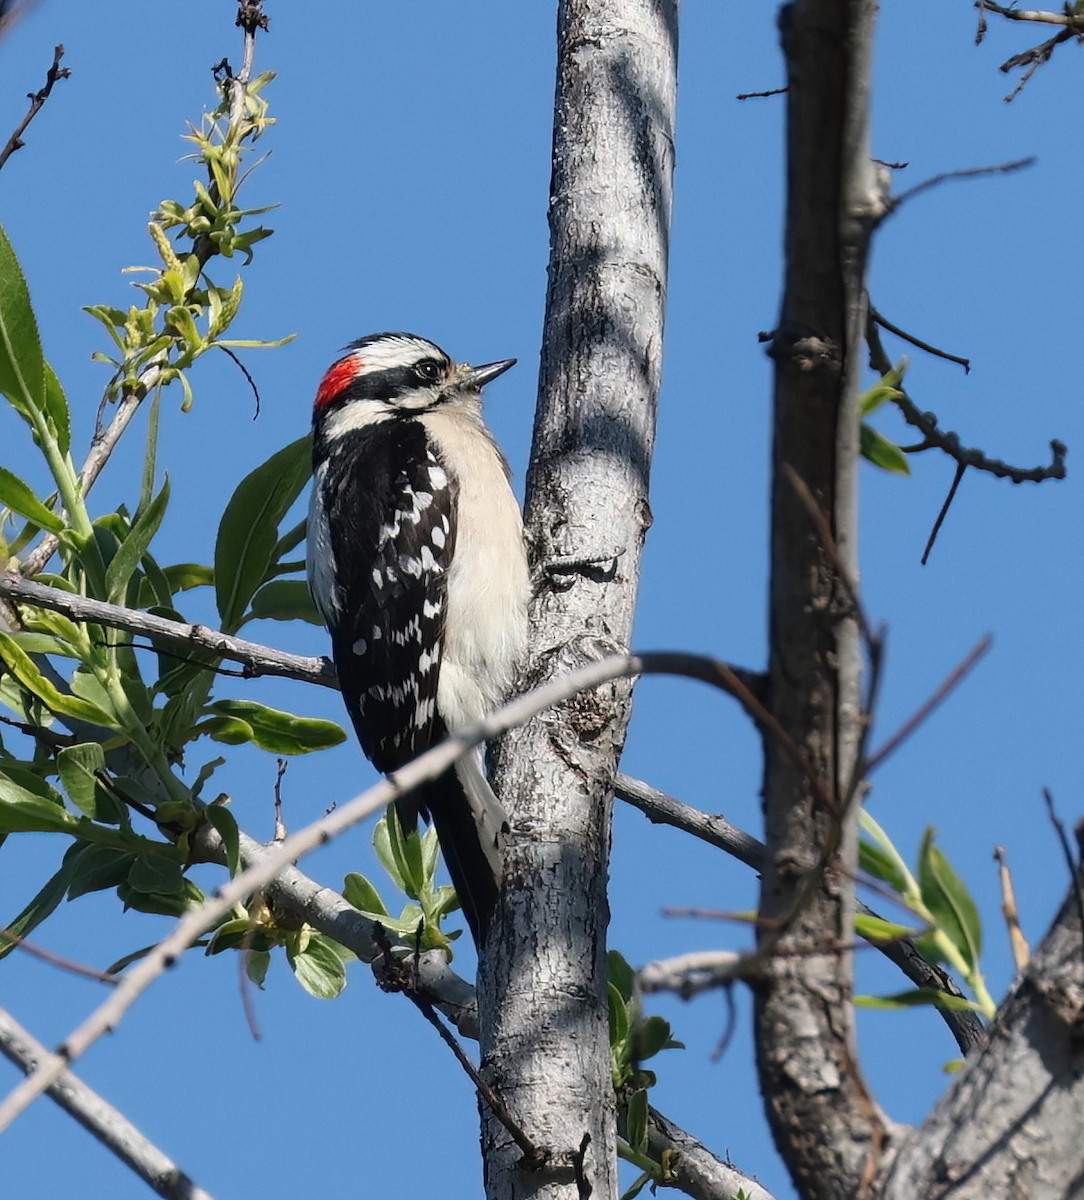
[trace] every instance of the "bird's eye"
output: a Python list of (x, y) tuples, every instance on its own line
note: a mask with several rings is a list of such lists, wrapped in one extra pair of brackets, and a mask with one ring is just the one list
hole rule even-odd
[(417, 364), (414, 368), (414, 372), (417, 378), (422, 381), (428, 383), (435, 382), (440, 376), (440, 366), (433, 360), (426, 360)]

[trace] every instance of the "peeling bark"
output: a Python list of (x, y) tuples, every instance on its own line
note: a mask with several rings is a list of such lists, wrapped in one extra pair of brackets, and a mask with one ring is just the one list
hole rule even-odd
[[(648, 483), (660, 372), (673, 161), (677, 26), (676, 0), (562, 0), (558, 17), (558, 69), (550, 213), (551, 253), (540, 389), (527, 491), (526, 526), (537, 576), (527, 686), (533, 686), (608, 648), (628, 645), (644, 535), (650, 523)], [(551, 1156), (542, 1170), (526, 1170), (507, 1131), (487, 1111), (483, 1115), (483, 1149), (489, 1200), (524, 1197), (616, 1196), (616, 1150), (606, 994), (607, 878), (612, 787), (629, 713), (630, 687), (622, 683), (584, 695), (507, 736), (498, 754), (496, 785), (513, 818), (503, 896), (490, 932), (479, 985), (483, 1070), (529, 1138)]]

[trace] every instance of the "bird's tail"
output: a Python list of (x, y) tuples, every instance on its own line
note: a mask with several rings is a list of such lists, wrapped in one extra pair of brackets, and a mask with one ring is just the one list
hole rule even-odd
[[(444, 775), (420, 789), (418, 799), (433, 821), (450, 876), (477, 947), (481, 950), (496, 902), (503, 868), (503, 843), (508, 827), (507, 816), (484, 774), (480, 754), (471, 753), (458, 760)], [(413, 826), (416, 803), (407, 813), (400, 812)]]

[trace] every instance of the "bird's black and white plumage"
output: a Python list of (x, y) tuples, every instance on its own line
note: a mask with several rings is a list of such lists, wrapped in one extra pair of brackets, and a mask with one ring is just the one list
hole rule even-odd
[[(481, 387), (514, 364), (512, 359), (476, 367), (456, 363), (435, 344), (409, 333), (382, 333), (360, 339), (324, 375), (314, 404), (314, 480), (308, 527), (308, 576), (314, 600), (328, 627), (343, 695), (364, 752), (381, 772), (391, 773), (451, 733), (479, 719), (505, 700), (525, 648), (528, 577), (519, 508), (510, 489), (507, 463), (481, 418)], [(401, 807), (400, 816), (409, 827), (419, 806), (433, 819), (452, 879), (477, 944), (482, 945), (499, 886), (504, 813), (486, 779), (480, 754), (471, 754)]]

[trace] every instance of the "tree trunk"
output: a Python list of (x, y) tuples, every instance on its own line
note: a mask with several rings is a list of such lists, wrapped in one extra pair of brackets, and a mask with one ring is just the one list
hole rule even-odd
[[(661, 359), (673, 158), (677, 31), (676, 0), (563, 0), (559, 8), (554, 160), (550, 207), (551, 251), (539, 398), (527, 492), (526, 525), (537, 582), (531, 613), (530, 665), (523, 683), (531, 687), (604, 650), (625, 647), (630, 636), (643, 539), (650, 522), (648, 487)], [(487, 1109), (483, 1114), (483, 1147), (489, 1200), (536, 1197), (616, 1196), (615, 1122), (609, 1051), (605, 952), (611, 791), (629, 714), (630, 687), (621, 683), (584, 695), (507, 736), (497, 757), (496, 785), (513, 819), (504, 886), (481, 969), (480, 1017), (484, 1072), (533, 1143), (550, 1156), (542, 1169), (528, 1170), (508, 1133)]]
[(759, 940), (765, 959), (756, 987), (756, 1045), (761, 1086), (774, 1138), (803, 1197), (861, 1197), (876, 1171), (888, 1132), (860, 1074), (853, 1035), (851, 942), (856, 841), (854, 778), (861, 722), (859, 632), (851, 595), (840, 574), (857, 581), (858, 397), (864, 329), (864, 275), (868, 234), (881, 203), (868, 147), (868, 103), (871, 45), (876, 4), (871, 0), (797, 0), (782, 9), (780, 23), (787, 70), (787, 156), (786, 269), (781, 314), (770, 351), (775, 362), (770, 601), (770, 701), (791, 747), (778, 737), (766, 736), (764, 802), (767, 853), (762, 880)]
[[(924, 1125), (902, 1145), (882, 1194), (885, 1200), (939, 1199), (984, 1200), (988, 1197), (1018, 1197), (1030, 1200), (1066, 1200), (1081, 1196), (1084, 1185), (1084, 1036), (1084, 931), (1081, 920), (1081, 892), (1071, 890), (1052, 928), (1000, 1012), (984, 1049), (969, 1059)], [(1084, 887), (1084, 877), (1078, 876), (1076, 888)]]

